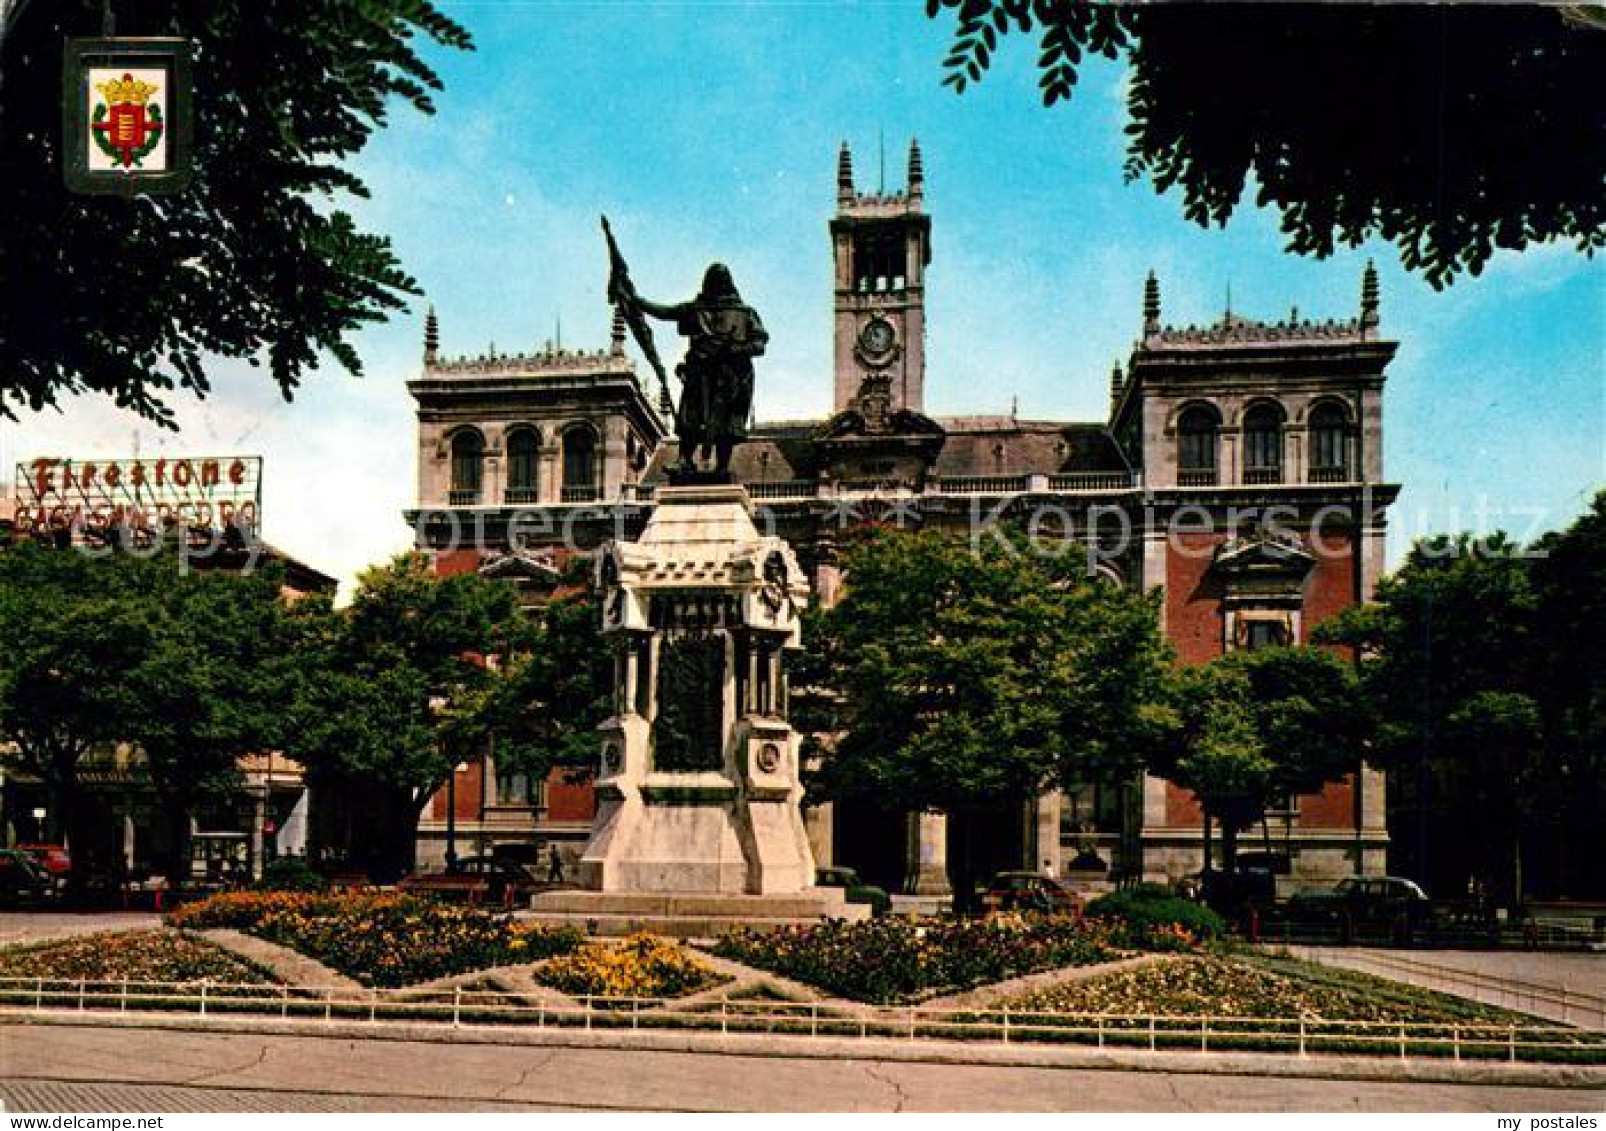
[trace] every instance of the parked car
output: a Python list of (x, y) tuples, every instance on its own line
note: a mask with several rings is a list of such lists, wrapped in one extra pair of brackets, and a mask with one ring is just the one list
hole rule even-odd
[(864, 883), (854, 869), (842, 867), (829, 867), (816, 870), (815, 887), (843, 888), (846, 902), (869, 904), (873, 917), (885, 914), (891, 907), (890, 898), (884, 889)]
[(0, 902), (15, 904), (40, 902), (53, 894), (56, 885), (31, 853), (16, 849), (0, 850)]
[(1397, 938), (1407, 937), (1428, 922), (1431, 905), (1428, 897), (1419, 885), (1410, 879), (1388, 876), (1373, 877), (1351, 876), (1340, 881), (1330, 891), (1309, 891), (1297, 893), (1287, 903), (1287, 914), (1290, 920), (1298, 923), (1336, 926), (1345, 937), (1357, 931), (1386, 929)]
[(71, 858), (65, 846), (53, 844), (18, 844), (15, 850), (27, 853), (50, 877), (64, 879), (71, 872)]
[(983, 906), (989, 914), (1001, 911), (1029, 911), (1051, 914), (1081, 914), (1082, 898), (1052, 878), (1035, 873), (1023, 871), (998, 872), (983, 899)]
[(524, 902), (535, 892), (546, 888), (527, 867), (505, 857), (493, 856), (470, 856), (461, 858), (457, 862), (456, 874), (485, 879), (488, 897), (492, 902)]

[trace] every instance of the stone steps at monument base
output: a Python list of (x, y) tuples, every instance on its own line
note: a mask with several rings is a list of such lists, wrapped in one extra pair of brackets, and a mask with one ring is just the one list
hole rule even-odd
[[(822, 916), (795, 917), (673, 916), (647, 916), (622, 914), (568, 912), (543, 912), (523, 912), (518, 916), (521, 920), (556, 926), (575, 926), (589, 934), (604, 937), (621, 937), (641, 932), (679, 939), (714, 938), (748, 929), (779, 929), (785, 927), (818, 925)], [(851, 909), (864, 905), (847, 905)]]
[(587, 915), (621, 915), (641, 917), (723, 917), (773, 919), (817, 919), (821, 917), (861, 918), (857, 910), (868, 905), (846, 903), (841, 889), (827, 888), (792, 894), (758, 895), (707, 893), (681, 893), (557, 891), (539, 893), (531, 900), (531, 909), (539, 913), (571, 913)]

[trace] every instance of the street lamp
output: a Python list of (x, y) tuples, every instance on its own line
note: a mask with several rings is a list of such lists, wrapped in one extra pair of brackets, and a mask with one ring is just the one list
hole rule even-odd
[(455, 782), (457, 774), (467, 769), (467, 762), (462, 762), (453, 766), (449, 774), (447, 785), (447, 794), (448, 806), (446, 832), (445, 863), (447, 873), (456, 873), (458, 860), (455, 844), (456, 832), (455, 816), (456, 802)]
[[(457, 774), (466, 768), (466, 763), (457, 763), (452, 766), (448, 773), (447, 788), (446, 842), (444, 856), (446, 871), (451, 874), (456, 872), (458, 859), (455, 846), (456, 832), (456, 792), (455, 783)], [(448, 706), (449, 700), (442, 696), (431, 696), (428, 701), (428, 708), (432, 719), (438, 719)]]

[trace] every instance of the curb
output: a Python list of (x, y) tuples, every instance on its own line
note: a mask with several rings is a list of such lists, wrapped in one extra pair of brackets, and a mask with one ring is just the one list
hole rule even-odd
[(1125, 1071), (1164, 1071), (1169, 1073), (1493, 1086), (1508, 1085), (1606, 1091), (1606, 1069), (1584, 1066), (1442, 1063), (1342, 1056), (1299, 1057), (1250, 1053), (1123, 1050), (970, 1044), (926, 1039), (908, 1042), (878, 1038), (856, 1039), (700, 1032), (515, 1028), (500, 1026), (454, 1026), (392, 1021), (358, 1022), (84, 1011), (65, 1014), (43, 1011), (2, 1009), (0, 1024), (239, 1033), (342, 1040), (380, 1040), (443, 1045), (486, 1045), (634, 1050), (776, 1058)]

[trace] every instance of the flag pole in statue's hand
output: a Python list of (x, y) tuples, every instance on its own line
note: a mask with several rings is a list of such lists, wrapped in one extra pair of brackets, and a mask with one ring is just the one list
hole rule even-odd
[(605, 214), (600, 221), (607, 244), (610, 258), (610, 275), (608, 285), (608, 298), (618, 309), (637, 344), (658, 378), (665, 403), (673, 403), (665, 371), (656, 349), (651, 329), (637, 301), (637, 296), (629, 275), (628, 267), (617, 245)]

